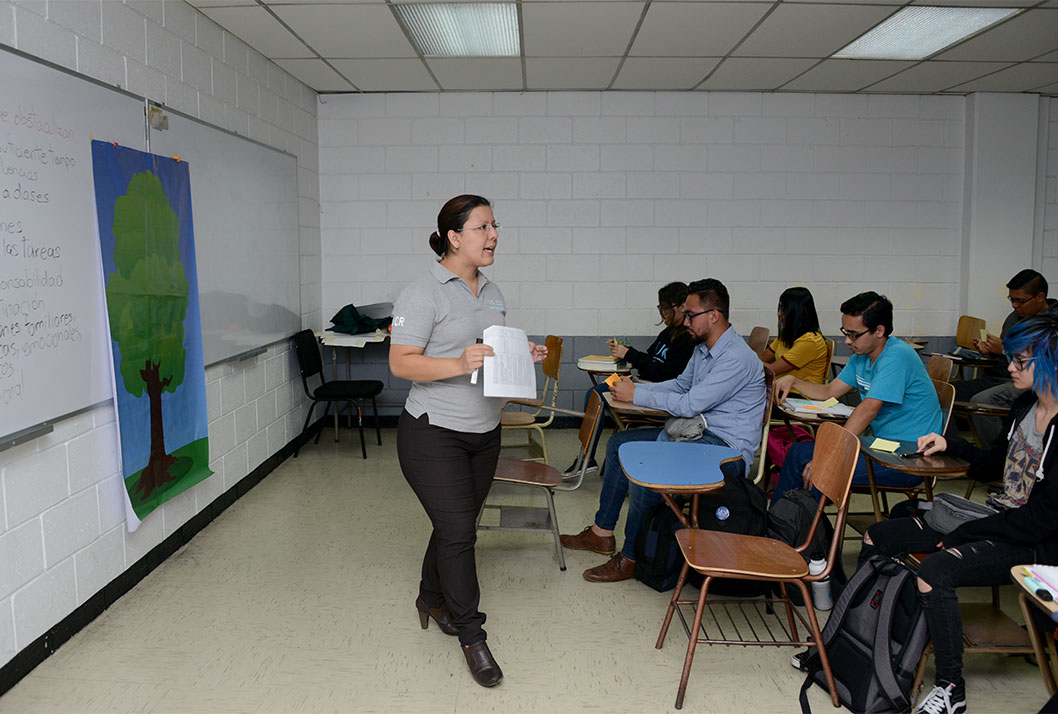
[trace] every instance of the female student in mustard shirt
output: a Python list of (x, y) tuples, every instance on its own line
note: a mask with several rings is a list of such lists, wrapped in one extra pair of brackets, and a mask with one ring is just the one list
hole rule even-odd
[(811, 292), (806, 287), (790, 287), (780, 295), (778, 306), (778, 337), (760, 355), (762, 361), (769, 365), (776, 377), (788, 373), (798, 378), (820, 384), (824, 382), (829, 365), (827, 355), (827, 343), (820, 331), (819, 321)]

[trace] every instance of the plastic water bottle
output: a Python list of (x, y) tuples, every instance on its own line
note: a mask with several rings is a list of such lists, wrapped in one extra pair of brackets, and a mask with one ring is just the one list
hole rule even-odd
[[(811, 583), (814, 605), (817, 610), (828, 611), (833, 608), (833, 605), (829, 574), (826, 578)], [(809, 574), (816, 575), (823, 573), (827, 566), (827, 561), (821, 558), (817, 559), (812, 558), (809, 563)]]

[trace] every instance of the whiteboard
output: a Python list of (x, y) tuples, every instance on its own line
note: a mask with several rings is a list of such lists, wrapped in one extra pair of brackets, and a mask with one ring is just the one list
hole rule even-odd
[(205, 362), (208, 366), (289, 337), (301, 329), (297, 170), (295, 157), (163, 107), (165, 128), (150, 128), (150, 152), (160, 155), (175, 156), (189, 163)]
[(0, 46), (0, 439), (112, 398), (111, 377), (96, 222), (91, 153), (91, 139), (110, 141), (141, 150), (145, 148), (144, 101)]

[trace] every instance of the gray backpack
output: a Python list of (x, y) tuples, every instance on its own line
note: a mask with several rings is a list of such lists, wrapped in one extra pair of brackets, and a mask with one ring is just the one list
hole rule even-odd
[[(910, 691), (917, 664), (929, 639), (924, 613), (918, 598), (914, 572), (906, 564), (881, 556), (871, 556), (853, 575), (838, 600), (821, 634), (841, 703), (856, 714), (878, 714), (907, 711), (911, 706)], [(811, 711), (807, 699), (807, 691), (814, 682), (828, 689), (817, 647), (810, 647), (805, 664), (808, 673), (800, 694), (802, 713), (807, 714)]]

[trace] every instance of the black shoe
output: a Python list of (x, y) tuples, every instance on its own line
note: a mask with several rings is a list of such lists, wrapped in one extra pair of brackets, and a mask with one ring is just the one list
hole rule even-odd
[[(578, 460), (574, 460), (574, 462), (562, 473), (562, 481), (572, 481), (576, 479), (579, 473), (578, 467)], [(591, 460), (585, 470), (585, 476), (598, 472), (598, 467), (596, 461)]]
[(442, 632), (447, 635), (458, 635), (459, 630), (451, 623), (447, 609), (443, 606), (438, 608), (429, 608), (420, 595), (415, 604), (420, 617), (420, 623), (423, 630), (427, 629), (430, 617), (435, 621)]
[(476, 682), (480, 685), (486, 687), (492, 687), (499, 683), (503, 677), (502, 671), (492, 655), (485, 640), (473, 644), (461, 646), (471, 673)]

